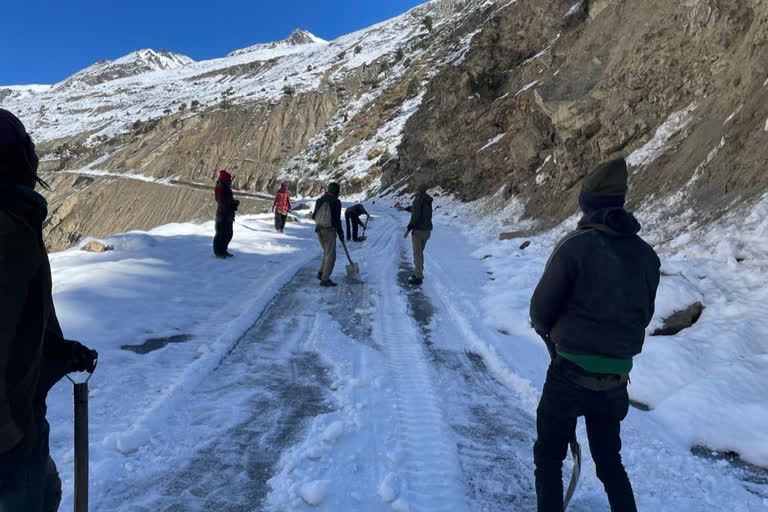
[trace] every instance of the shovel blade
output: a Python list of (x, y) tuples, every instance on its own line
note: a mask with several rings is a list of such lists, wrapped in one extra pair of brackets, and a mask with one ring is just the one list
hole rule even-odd
[(350, 276), (355, 276), (359, 274), (359, 269), (358, 265), (355, 263), (346, 266), (347, 274)]

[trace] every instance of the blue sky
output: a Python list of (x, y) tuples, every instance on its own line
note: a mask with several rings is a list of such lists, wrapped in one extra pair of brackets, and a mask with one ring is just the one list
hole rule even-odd
[(230, 0), (226, 1), (174, 0), (1, 0), (3, 5), (0, 35), (0, 85), (13, 85), (34, 83), (54, 83), (101, 59), (118, 57), (142, 48), (167, 49), (200, 60), (224, 56), (227, 52), (256, 43), (283, 39), (295, 28), (304, 28), (325, 39), (331, 39), (389, 18), (420, 4), (426, 0)]

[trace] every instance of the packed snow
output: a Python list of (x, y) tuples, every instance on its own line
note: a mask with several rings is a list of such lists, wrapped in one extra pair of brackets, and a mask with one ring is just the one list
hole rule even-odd
[[(435, 190), (435, 230), (429, 243), (423, 291), (404, 284), (410, 272), (409, 242), (401, 234), (408, 217), (390, 208), (395, 199), (377, 198), (366, 241), (349, 249), (363, 271), (359, 280), (344, 278), (344, 256), (340, 250), (334, 277), (341, 285), (330, 292), (318, 287), (314, 275), (320, 252), (309, 220), (289, 224), (285, 235), (274, 234), (269, 215), (238, 217), (230, 261), (215, 260), (211, 253), (212, 223), (171, 225), (107, 238), (115, 250), (97, 255), (74, 249), (51, 255), (56, 305), (66, 334), (100, 350), (100, 365), (91, 382), (91, 510), (161, 510), (171, 506), (209, 510), (480, 510), (530, 510), (534, 505), (532, 455), (535, 411), (549, 355), (528, 325), (528, 301), (554, 242), (575, 223), (573, 218), (554, 231), (530, 239), (527, 249), (518, 248), (523, 240), (490, 241), (503, 229), (526, 229), (519, 201), (505, 201), (503, 188), (485, 202), (463, 204)], [(719, 460), (722, 452), (737, 451), (745, 462), (768, 465), (765, 403), (767, 360), (765, 265), (761, 263), (768, 231), (768, 197), (752, 215), (723, 219), (723, 224), (661, 247), (664, 271), (651, 332), (671, 313), (697, 300), (706, 307), (699, 322), (674, 336), (650, 336), (632, 374), (631, 397), (651, 410), (632, 409), (624, 425), (624, 457), (641, 510), (668, 511), (764, 510), (768, 503), (766, 474), (756, 467)], [(59, 383), (48, 398), (53, 453), (63, 477), (66, 509), (72, 501), (71, 399), (67, 383)], [(586, 450), (582, 478), (572, 506), (574, 510), (609, 510), (589, 456), (583, 423), (577, 432)]]

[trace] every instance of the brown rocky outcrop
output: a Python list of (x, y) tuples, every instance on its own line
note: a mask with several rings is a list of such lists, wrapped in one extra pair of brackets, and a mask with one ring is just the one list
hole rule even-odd
[[(768, 113), (764, 83), (768, 74), (768, 5), (758, 0), (719, 1), (709, 0), (664, 1), (594, 0), (575, 5), (573, 0), (520, 0), (492, 16), (473, 40), (469, 51), (460, 66), (447, 66), (430, 82), (424, 107), (408, 121), (397, 164), (384, 169), (389, 185), (418, 174), (469, 201), (493, 193), (503, 186), (506, 196), (515, 196), (525, 203), (525, 215), (544, 227), (560, 221), (577, 210), (575, 198), (583, 173), (602, 160), (631, 153), (653, 138), (658, 128), (675, 112), (688, 112), (689, 119), (667, 138), (666, 149), (654, 161), (633, 167), (630, 207), (640, 209), (645, 221), (661, 228), (669, 216), (688, 212), (678, 219), (690, 223), (715, 218), (728, 208), (758, 199), (768, 186), (765, 121)], [(504, 134), (495, 145), (482, 149), (489, 141)]]

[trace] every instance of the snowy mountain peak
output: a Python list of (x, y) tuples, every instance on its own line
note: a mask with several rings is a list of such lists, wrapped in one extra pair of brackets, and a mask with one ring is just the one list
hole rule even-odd
[(163, 50), (159, 52), (151, 49), (141, 49), (114, 60), (101, 60), (66, 79), (56, 86), (68, 86), (77, 83), (84, 83), (90, 85), (95, 85), (126, 77), (139, 75), (145, 73), (180, 68), (195, 61), (184, 55), (174, 53)]
[(326, 44), (327, 41), (314, 35), (310, 32), (302, 29), (297, 28), (285, 39), (278, 41), (253, 45), (248, 47), (231, 52), (228, 56), (236, 56), (263, 50), (288, 49), (299, 47), (310, 44)]
[(316, 36), (310, 32), (302, 29), (296, 28), (291, 34), (285, 41), (291, 44), (296, 45), (319, 43), (323, 43), (328, 42)]

